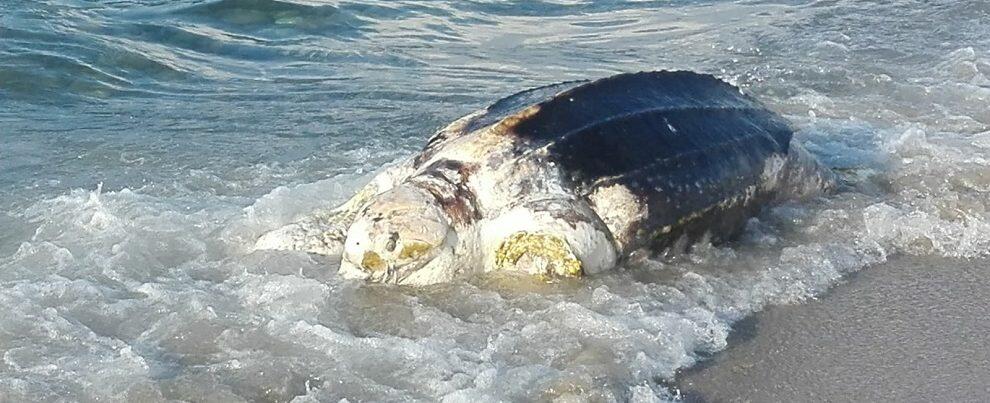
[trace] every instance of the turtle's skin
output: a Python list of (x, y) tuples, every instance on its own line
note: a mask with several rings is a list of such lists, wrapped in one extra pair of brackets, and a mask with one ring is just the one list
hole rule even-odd
[(442, 282), (471, 273), (496, 270), (518, 270), (539, 275), (582, 276), (610, 269), (637, 250), (662, 250), (683, 239), (690, 243), (706, 236), (716, 242), (731, 238), (763, 207), (776, 199), (819, 194), (835, 186), (834, 175), (791, 140), (793, 132), (787, 122), (741, 90), (712, 76), (683, 71), (662, 71), (622, 74), (594, 81), (567, 82), (520, 92), (455, 121), (435, 134), (419, 154), (381, 173), (345, 205), (262, 235), (255, 248), (299, 250), (342, 257), (340, 272), (345, 276), (392, 283), (423, 284)]

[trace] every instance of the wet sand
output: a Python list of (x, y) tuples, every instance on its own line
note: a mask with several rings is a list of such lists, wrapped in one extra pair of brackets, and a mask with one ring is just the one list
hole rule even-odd
[(984, 402), (990, 400), (990, 259), (962, 260), (939, 258), (902, 258), (857, 273), (818, 299), (804, 304), (772, 307), (735, 325), (727, 350), (680, 374), (677, 385), (686, 402), (894, 401), (899, 402), (961, 401)]

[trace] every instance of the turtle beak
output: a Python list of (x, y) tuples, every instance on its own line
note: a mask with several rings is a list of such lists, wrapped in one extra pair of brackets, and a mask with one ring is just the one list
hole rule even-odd
[(372, 273), (364, 270), (359, 266), (347, 259), (345, 257), (341, 262), (339, 270), (339, 274), (344, 278), (362, 280), (372, 280)]
[(394, 268), (384, 259), (377, 253), (373, 251), (363, 251), (363, 253), (351, 254), (345, 252), (341, 263), (340, 272), (344, 277), (379, 282), (388, 282), (394, 272)]
[(397, 259), (393, 256), (383, 256), (377, 252), (370, 250), (358, 251), (354, 253), (345, 253), (341, 263), (340, 272), (344, 277), (384, 283), (400, 283), (411, 274), (420, 269), (427, 263), (429, 259), (422, 261), (416, 260), (432, 249), (422, 242), (409, 242), (398, 254)]

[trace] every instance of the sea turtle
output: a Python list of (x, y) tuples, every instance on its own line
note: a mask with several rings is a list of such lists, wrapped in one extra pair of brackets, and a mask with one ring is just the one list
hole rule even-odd
[(834, 186), (833, 174), (791, 139), (793, 131), (785, 120), (737, 88), (710, 75), (681, 71), (625, 73), (593, 81), (570, 81), (520, 92), (457, 120), (433, 135), (420, 153), (378, 175), (342, 207), (318, 213), (259, 237), (256, 249), (286, 249), (342, 257), (339, 272), (346, 277), (389, 283), (422, 285), (443, 282), (472, 273), (500, 270), (515, 270), (546, 276), (578, 277), (609, 270), (638, 250), (664, 250), (682, 238), (690, 242), (705, 237), (717, 242), (735, 236), (747, 220), (769, 202), (781, 198), (816, 194)]

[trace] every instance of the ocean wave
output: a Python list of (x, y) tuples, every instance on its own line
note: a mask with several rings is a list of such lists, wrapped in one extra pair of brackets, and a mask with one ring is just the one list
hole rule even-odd
[(345, 10), (326, 3), (316, 2), (265, 0), (218, 0), (193, 4), (168, 11), (168, 15), (183, 17), (187, 20), (216, 24), (232, 30), (251, 32), (257, 35), (270, 35), (276, 37), (289, 35), (310, 34), (342, 38), (359, 37), (365, 32), (366, 21)]

